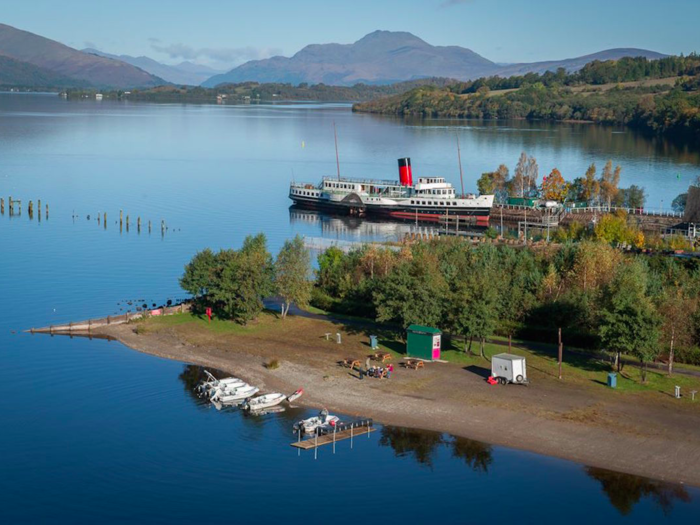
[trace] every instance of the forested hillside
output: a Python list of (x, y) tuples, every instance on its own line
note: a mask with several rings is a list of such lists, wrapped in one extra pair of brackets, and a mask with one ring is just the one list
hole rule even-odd
[(494, 77), (452, 84), (442, 88), (427, 86), (419, 87), (403, 94), (355, 105), (354, 111), (401, 115), (486, 119), (540, 119), (558, 121), (587, 121), (599, 123), (628, 125), (648, 132), (696, 138), (700, 136), (700, 56), (693, 54), (686, 57), (669, 57), (651, 61), (645, 58), (626, 58), (616, 61), (592, 62), (576, 73), (567, 74), (564, 70), (506, 78)]

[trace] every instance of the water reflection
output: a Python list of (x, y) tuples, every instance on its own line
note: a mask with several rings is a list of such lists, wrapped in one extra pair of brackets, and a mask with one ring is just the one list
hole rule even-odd
[(489, 468), (492, 463), (492, 449), (491, 445), (477, 441), (459, 437), (454, 437), (451, 444), (453, 457), (462, 459), (473, 471), (478, 472), (487, 473)]
[(621, 473), (593, 467), (586, 467), (585, 471), (592, 478), (600, 482), (603, 491), (607, 496), (611, 504), (623, 515), (630, 514), (634, 506), (643, 498), (647, 497), (652, 499), (667, 517), (677, 501), (687, 503), (691, 501), (691, 497), (683, 486), (633, 475)]
[(451, 449), (452, 457), (462, 459), (471, 470), (476, 472), (487, 473), (489, 468), (493, 461), (491, 445), (465, 438), (452, 436), (446, 438), (442, 433), (431, 431), (389, 426), (384, 426), (381, 430), (381, 437), (379, 442), (381, 446), (391, 447), (397, 457), (412, 457), (420, 465), (432, 468), (439, 447), (444, 446)]

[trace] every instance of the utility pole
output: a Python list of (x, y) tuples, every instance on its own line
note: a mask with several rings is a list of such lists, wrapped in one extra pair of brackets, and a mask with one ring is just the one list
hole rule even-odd
[(558, 349), (558, 377), (561, 381), (562, 377), (562, 372), (563, 350), (563, 346), (562, 341), (561, 328), (559, 328), (558, 333), (559, 342)]

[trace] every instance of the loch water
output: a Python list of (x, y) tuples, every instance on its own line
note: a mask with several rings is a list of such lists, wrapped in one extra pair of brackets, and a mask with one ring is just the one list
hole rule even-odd
[[(467, 190), (473, 190), (479, 174), (504, 162), (512, 166), (523, 149), (538, 157), (542, 171), (557, 165), (565, 175), (582, 173), (592, 160), (602, 165), (608, 157), (623, 166), (622, 185), (645, 185), (651, 202), (668, 204), (700, 171), (700, 155), (691, 148), (643, 138), (625, 130), (578, 125), (506, 124), (444, 121), (414, 122), (352, 113), (347, 105), (212, 106), (66, 101), (54, 95), (0, 94), (0, 197), (22, 199), (22, 215), (0, 219), (0, 523), (190, 523), (195, 522), (471, 523), (493, 520), (527, 523), (696, 523), (700, 515), (700, 489), (595, 469), (566, 461), (432, 432), (381, 426), (371, 437), (320, 449), (318, 456), (290, 448), (292, 423), (311, 412), (300, 408), (254, 418), (233, 409), (218, 411), (193, 395), (192, 389), (201, 371), (198, 367), (141, 354), (109, 340), (25, 335), (25, 328), (123, 312), (138, 302), (158, 304), (183, 298), (176, 281), (184, 265), (197, 249), (237, 247), (248, 233), (265, 232), (273, 253), (293, 234), (347, 240), (391, 240), (409, 231), (411, 225), (367, 222), (292, 211), (286, 194), (290, 179), (315, 181), (336, 171), (332, 124), (337, 125), (341, 172), (348, 176), (394, 178), (397, 157), (411, 156), (415, 174), (443, 175), (458, 186), (455, 135), (460, 137)], [(28, 200), (49, 204), (49, 217), (27, 216)], [(131, 217), (130, 231), (118, 227), (119, 209)], [(136, 217), (143, 219), (141, 232), (136, 231)], [(95, 219), (107, 211), (107, 224)]]

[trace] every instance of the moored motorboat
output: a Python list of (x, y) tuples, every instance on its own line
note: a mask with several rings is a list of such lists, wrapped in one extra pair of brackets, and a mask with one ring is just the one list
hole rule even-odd
[(283, 402), (288, 397), (283, 394), (279, 393), (272, 393), (253, 398), (247, 399), (241, 406), (241, 408), (252, 411), (257, 411), (269, 408), (277, 405)]
[(224, 391), (224, 392), (215, 394), (211, 399), (213, 401), (219, 401), (223, 403), (227, 403), (244, 400), (254, 395), (259, 392), (259, 388), (249, 385), (245, 385), (237, 389)]
[(340, 419), (336, 416), (330, 415), (326, 409), (324, 409), (316, 416), (302, 420), (301, 420), (294, 424), (293, 429), (294, 433), (301, 432), (302, 435), (316, 433), (318, 429), (328, 426), (332, 427), (339, 423)]

